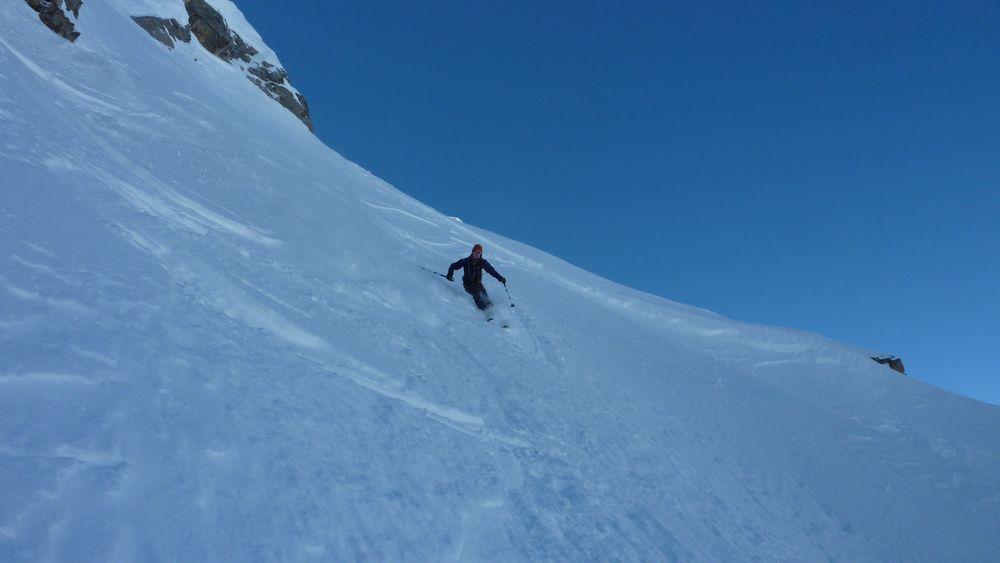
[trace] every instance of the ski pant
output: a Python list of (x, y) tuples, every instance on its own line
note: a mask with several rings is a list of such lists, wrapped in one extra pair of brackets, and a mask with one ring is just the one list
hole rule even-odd
[(482, 310), (485, 310), (492, 305), (491, 301), (484, 287), (480, 281), (479, 283), (469, 284), (463, 284), (465, 291), (470, 294), (473, 298), (477, 307)]

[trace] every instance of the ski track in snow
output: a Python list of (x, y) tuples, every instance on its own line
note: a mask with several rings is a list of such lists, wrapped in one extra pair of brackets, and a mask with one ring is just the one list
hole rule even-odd
[(9, 257), (10, 261), (55, 279), (67, 285), (74, 286), (78, 284), (75, 281), (68, 277), (58, 273), (54, 269), (47, 265), (24, 258), (16, 254), (11, 254)]
[[(484, 430), (485, 424), (481, 418), (400, 390), (397, 382), (388, 376), (334, 348), (322, 338), (303, 329), (273, 310), (258, 303), (226, 280), (223, 275), (216, 272), (210, 273), (202, 266), (193, 270), (186, 264), (174, 263), (167, 266), (176, 280), (183, 285), (193, 285), (193, 295), (198, 301), (251, 328), (265, 330), (278, 338), (303, 349), (319, 351), (328, 356), (348, 359), (347, 368), (333, 368), (326, 366), (332, 373), (344, 376), (363, 388), (427, 413), (431, 417), (459, 431), (520, 447), (527, 446), (523, 441)], [(236, 278), (244, 285), (275, 302), (303, 316), (308, 316), (293, 306), (264, 291), (243, 279)], [(143, 246), (152, 244), (147, 241)]]
[(40, 79), (53, 85), (62, 94), (72, 99), (90, 110), (103, 110), (113, 114), (119, 112), (119, 108), (105, 101), (85, 93), (69, 85), (59, 78), (46, 71), (37, 65), (29, 58), (24, 55), (0, 36), (0, 42), (15, 58)]
[(51, 385), (55, 386), (70, 385), (91, 385), (96, 382), (84, 376), (74, 374), (52, 373), (24, 373), (22, 374), (6, 375), (0, 374), (0, 386), (43, 385)]
[(42, 304), (54, 309), (69, 313), (81, 315), (90, 315), (95, 312), (86, 306), (72, 300), (64, 299), (49, 298), (36, 292), (18, 286), (9, 282), (0, 274), (0, 287), (3, 287), (7, 293), (20, 300), (37, 304)]
[(392, 212), (392, 213), (401, 215), (410, 219), (413, 219), (436, 228), (440, 228), (439, 224), (399, 208), (381, 205), (368, 201), (361, 200), (361, 203), (375, 209)]

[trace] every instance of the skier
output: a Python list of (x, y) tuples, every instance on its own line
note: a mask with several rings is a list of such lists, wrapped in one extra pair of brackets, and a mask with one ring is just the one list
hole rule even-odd
[(454, 281), (453, 276), (454, 271), (458, 269), (464, 269), (462, 281), (465, 291), (472, 296), (478, 308), (485, 311), (493, 305), (482, 283), (482, 273), (484, 269), (502, 284), (506, 286), (506, 279), (495, 270), (486, 259), (482, 258), (483, 247), (479, 244), (475, 244), (469, 257), (463, 258), (450, 265), (446, 278), (450, 281)]

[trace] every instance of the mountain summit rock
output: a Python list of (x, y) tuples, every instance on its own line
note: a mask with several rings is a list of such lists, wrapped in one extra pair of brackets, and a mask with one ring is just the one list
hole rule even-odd
[[(206, 50), (226, 62), (239, 65), (251, 82), (299, 119), (312, 131), (313, 126), (306, 98), (291, 86), (287, 72), (274, 62), (264, 59), (259, 49), (248, 43), (240, 34), (233, 30), (220, 11), (206, 0), (175, 0), (178, 5), (182, 3), (187, 15), (187, 22), (182, 24), (178, 19), (151, 14), (131, 14), (132, 20), (158, 41), (173, 50), (177, 42), (190, 43), (192, 34)], [(25, 0), (27, 4), (39, 14), (39, 19), (57, 34), (73, 42), (82, 34), (63, 8), (64, 0)], [(65, 7), (72, 15), (74, 19), (78, 19), (83, 0), (65, 0)]]

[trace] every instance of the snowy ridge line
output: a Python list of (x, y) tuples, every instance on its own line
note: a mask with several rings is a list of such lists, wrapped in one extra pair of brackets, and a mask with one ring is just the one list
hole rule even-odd
[[(557, 274), (545, 272), (547, 278), (598, 305), (621, 316), (631, 319), (657, 332), (698, 338), (704, 353), (714, 355), (726, 352), (731, 344), (738, 343), (742, 346), (752, 346), (763, 352), (778, 355), (793, 355), (801, 362), (805, 356), (814, 360), (829, 349), (820, 342), (833, 342), (819, 335), (791, 329), (777, 328), (730, 320), (710, 311), (682, 305), (653, 296), (644, 295), (645, 299), (613, 295), (599, 289), (577, 283)], [(858, 348), (856, 353), (867, 356), (867, 352)]]
[[(451, 231), (468, 233), (468, 240), (481, 240), (490, 246), (493, 261), (522, 269), (535, 269), (538, 274), (561, 286), (614, 313), (631, 319), (658, 332), (700, 337), (705, 344), (703, 352), (712, 355), (725, 350), (728, 343), (739, 342), (759, 342), (760, 351), (776, 354), (794, 354), (800, 357), (815, 358), (815, 353), (823, 347), (812, 342), (820, 336), (804, 333), (800, 337), (786, 329), (776, 330), (747, 323), (734, 323), (711, 311), (677, 303), (654, 296), (642, 294), (642, 298), (626, 296), (624, 292), (636, 292), (603, 279), (594, 277), (595, 283), (608, 285), (614, 293), (576, 282), (537, 263), (512, 250), (489, 234), (464, 224), (450, 224)], [(387, 227), (402, 237), (424, 248), (436, 247), (447, 248), (467, 241), (451, 237), (448, 242), (439, 242), (426, 239), (383, 218)], [(438, 223), (386, 203), (377, 204), (368, 200), (360, 200), (364, 205), (414, 218), (437, 228), (443, 228)], [(748, 334), (767, 335), (766, 339), (748, 339)], [(403, 200), (407, 196), (397, 196)]]
[[(609, 310), (644, 322), (656, 327), (662, 327), (665, 318), (673, 325), (685, 325), (682, 331), (713, 337), (739, 334), (733, 327), (727, 327), (724, 318), (712, 311), (678, 303), (655, 296), (643, 294), (646, 299), (642, 301), (635, 298), (614, 295), (590, 285), (582, 285), (552, 271), (544, 265), (510, 249), (507, 244), (498, 240), (496, 236), (464, 223), (448, 222), (447, 227), (454, 231), (467, 234), (466, 239), (450, 238), (450, 242), (435, 242), (427, 240), (388, 222), (391, 227), (401, 235), (425, 246), (457, 246), (470, 240), (482, 241), (490, 247), (489, 253), (494, 261), (522, 269), (529, 269)], [(439, 228), (445, 228), (434, 221), (386, 204), (376, 204), (370, 201), (361, 200), (365, 205), (406, 215)], [(636, 292), (587, 272), (586, 276), (593, 276), (595, 282), (609, 284), (617, 291)], [(695, 320), (715, 324), (716, 328), (698, 327)], [(430, 213), (439, 215), (436, 210), (425, 208)], [(405, 194), (398, 197), (408, 198)]]

